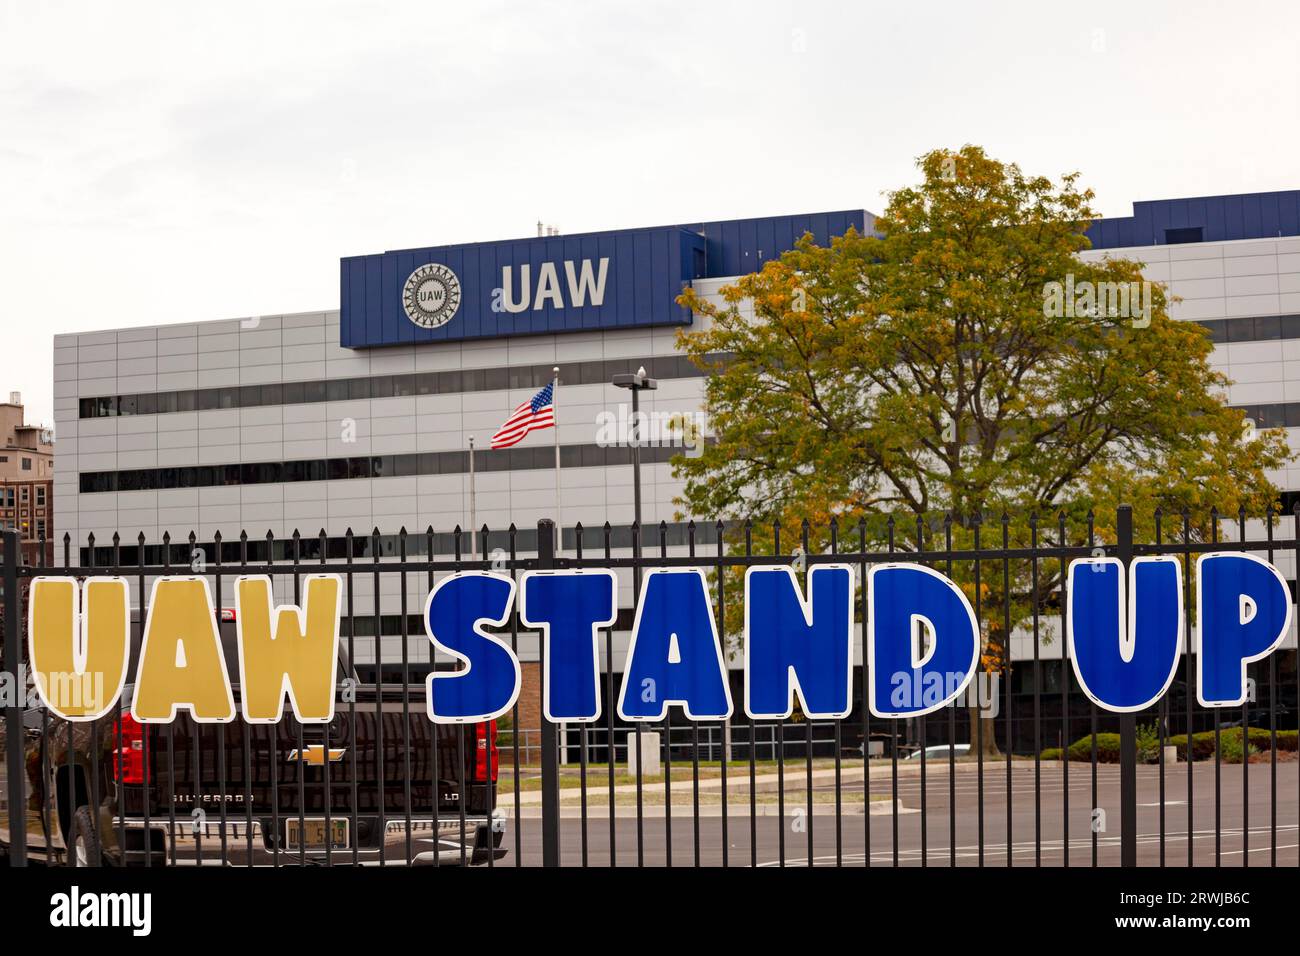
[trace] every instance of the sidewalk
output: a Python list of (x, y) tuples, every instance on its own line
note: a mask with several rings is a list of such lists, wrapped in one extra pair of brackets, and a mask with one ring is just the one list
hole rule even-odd
[[(609, 788), (604, 782), (606, 770), (602, 768), (589, 770), (587, 791), (589, 806), (602, 801), (608, 806)], [(692, 794), (694, 790), (690, 763), (674, 764), (671, 787), (673, 794)], [(785, 769), (786, 792), (806, 788), (808, 776), (803, 764), (792, 761)], [(728, 767), (727, 784), (729, 793), (742, 792), (748, 793), (750, 780), (748, 769), (744, 767)], [(840, 770), (841, 784), (863, 782), (863, 769), (860, 759), (851, 763), (845, 760)], [(757, 774), (754, 781), (755, 792), (775, 792), (781, 779), (775, 771)], [(872, 779), (892, 779), (892, 764), (887, 760), (873, 762), (869, 769)], [(835, 780), (835, 768), (815, 769), (811, 775), (814, 786), (832, 784)], [(699, 780), (700, 793), (711, 793), (721, 791), (722, 776), (713, 776)], [(898, 774), (900, 778), (920, 775), (920, 761), (899, 761)], [(521, 792), (519, 802), (521, 807), (541, 804), (541, 790)], [(501, 785), (498, 799), (503, 803), (514, 804), (513, 792), (509, 782)], [(946, 773), (948, 766), (947, 761), (929, 761), (927, 765), (927, 774)], [(615, 785), (614, 794), (636, 794), (637, 787), (635, 783)], [(665, 790), (662, 780), (643, 783), (643, 790), (661, 793)], [(561, 788), (561, 799), (578, 798), (579, 788)], [(977, 763), (956, 763), (956, 771), (976, 772)]]
[[(797, 811), (808, 812), (803, 801), (787, 797), (783, 815), (778, 804), (772, 803), (759, 804), (753, 808), (755, 817), (791, 816)], [(607, 796), (605, 802), (596, 802), (589, 798), (586, 816), (590, 819), (610, 819), (610, 809)], [(727, 804), (727, 820), (745, 819), (751, 817), (751, 808), (748, 801)], [(673, 819), (691, 819), (696, 816), (692, 803), (673, 801)], [(867, 812), (871, 815), (893, 815), (894, 809), (890, 800), (876, 800), (870, 802)], [(662, 819), (666, 816), (664, 804), (642, 806), (642, 819)], [(541, 806), (524, 805), (521, 800), (519, 819), (538, 820), (542, 818)], [(698, 817), (703, 818), (722, 818), (721, 804), (699, 806)], [(615, 814), (617, 819), (637, 819), (636, 805), (618, 804)], [(565, 804), (560, 807), (559, 816), (563, 819), (581, 819), (582, 807)], [(836, 809), (833, 804), (814, 803), (811, 815), (818, 817), (828, 816), (834, 817)], [(842, 816), (864, 815), (862, 803), (845, 801), (842, 805)], [(509, 796), (497, 809), (506, 820), (514, 818), (513, 796)], [(919, 813), (919, 809), (904, 807), (899, 799), (896, 809), (900, 815)]]

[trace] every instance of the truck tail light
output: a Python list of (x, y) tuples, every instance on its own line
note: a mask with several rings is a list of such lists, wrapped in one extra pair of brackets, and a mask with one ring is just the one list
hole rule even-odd
[(122, 713), (116, 723), (116, 738), (118, 746), (113, 758), (112, 771), (118, 782), (125, 784), (146, 784), (148, 727), (138, 722), (128, 713)]
[(497, 724), (495, 720), (488, 723), (475, 724), (475, 760), (473, 778), (476, 782), (496, 782), (498, 774)]

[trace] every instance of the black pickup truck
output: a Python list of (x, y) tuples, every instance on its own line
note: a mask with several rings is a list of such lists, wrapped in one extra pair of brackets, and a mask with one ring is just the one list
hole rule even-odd
[[(330, 725), (299, 725), (290, 715), (276, 725), (248, 725), (240, 717), (226, 725), (197, 724), (183, 711), (171, 725), (140, 725), (129, 716), (132, 685), (125, 688), (120, 709), (93, 723), (63, 721), (38, 706), (24, 710), (26, 837), (29, 859), (80, 866), (154, 865), (382, 865), (483, 863), (501, 857), (504, 820), (494, 812), (498, 760), (495, 724), (437, 726), (426, 716), (424, 683), (414, 675), (409, 686), (362, 684), (341, 652), (340, 699)], [(239, 672), (232, 612), (225, 611), (221, 633), (229, 674), (237, 682)], [(0, 857), (10, 845), (6, 763), (0, 758)], [(139, 623), (134, 621), (130, 671), (134, 674), (139, 646)], [(0, 718), (0, 756), (5, 753), (6, 725)]]

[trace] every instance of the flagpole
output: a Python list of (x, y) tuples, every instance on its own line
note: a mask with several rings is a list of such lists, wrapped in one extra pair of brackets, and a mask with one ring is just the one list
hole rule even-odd
[(475, 456), (475, 440), (472, 434), (469, 438), (469, 486), (470, 508), (470, 531), (473, 560), (478, 560), (477, 536), (475, 531), (476, 521), (476, 499), (474, 454)]
[(553, 367), (552, 398), (552, 408), (554, 440), (556, 503), (556, 554), (561, 553), (563, 548), (563, 531), (561, 497), (561, 458), (558, 425), (558, 385), (559, 367)]

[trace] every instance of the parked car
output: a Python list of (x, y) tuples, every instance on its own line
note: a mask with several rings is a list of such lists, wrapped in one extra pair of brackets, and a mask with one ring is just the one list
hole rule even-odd
[[(239, 717), (227, 725), (197, 724), (185, 714), (170, 725), (140, 725), (128, 714), (133, 686), (124, 689), (122, 711), (92, 723), (63, 721), (39, 707), (24, 711), (27, 848), (30, 859), (81, 866), (163, 864), (171, 860), (236, 865), (351, 863), (404, 865), (410, 850), (414, 864), (461, 862), (479, 863), (502, 856), (503, 825), (493, 816), (498, 764), (495, 722), (461, 727), (435, 724), (426, 715), (424, 682), (414, 678), (409, 686), (362, 684), (342, 652), (339, 675), (356, 681), (355, 703), (339, 703), (327, 733), (324, 725), (299, 725), (289, 717), (276, 724), (249, 725)], [(239, 680), (233, 611), (223, 612), (221, 637), (230, 677)], [(0, 856), (10, 845), (6, 769), (0, 759)], [(133, 612), (130, 674), (134, 673), (139, 647), (138, 614)], [(6, 751), (6, 725), (0, 719), (0, 755)]]

